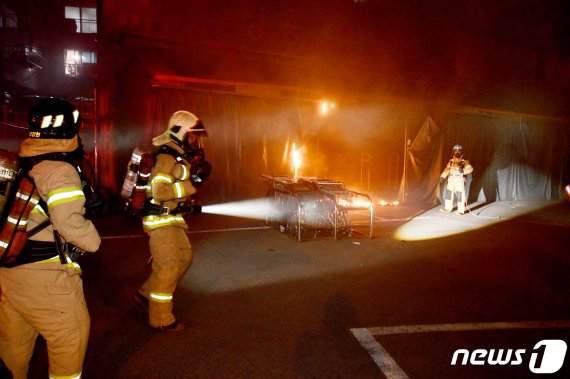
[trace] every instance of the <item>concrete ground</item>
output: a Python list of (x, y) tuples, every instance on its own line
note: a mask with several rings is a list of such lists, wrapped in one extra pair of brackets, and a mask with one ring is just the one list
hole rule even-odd
[[(404, 206), (375, 208), (374, 237), (358, 236), (336, 240), (328, 238), (300, 242), (258, 220), (204, 214), (191, 216), (189, 234), (195, 254), (193, 265), (181, 283), (175, 297), (175, 315), (190, 322), (189, 330), (181, 333), (159, 333), (147, 327), (146, 316), (132, 301), (132, 295), (149, 273), (147, 240), (138, 221), (123, 215), (106, 216), (96, 222), (104, 241), (98, 253), (81, 257), (85, 290), (92, 320), (90, 341), (84, 366), (84, 378), (464, 378), (536, 378), (534, 371), (554, 370), (560, 357), (560, 346), (541, 340), (570, 341), (570, 203), (507, 202), (470, 205), (471, 213), (461, 216)], [(30, 378), (47, 378), (45, 343), (39, 339), (30, 369)], [(570, 377), (570, 365), (564, 356), (560, 368), (548, 378)], [(502, 363), (493, 362), (501, 348)], [(456, 350), (463, 349), (451, 364)]]

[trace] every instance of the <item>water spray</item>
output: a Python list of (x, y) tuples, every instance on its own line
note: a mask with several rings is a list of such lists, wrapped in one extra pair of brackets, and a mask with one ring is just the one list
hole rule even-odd
[(261, 198), (257, 199), (253, 199), (233, 202), (209, 205), (203, 205), (201, 209), (201, 213), (208, 214), (213, 214), (238, 217), (264, 220), (267, 218), (268, 214), (275, 210), (274, 208), (267, 198)]

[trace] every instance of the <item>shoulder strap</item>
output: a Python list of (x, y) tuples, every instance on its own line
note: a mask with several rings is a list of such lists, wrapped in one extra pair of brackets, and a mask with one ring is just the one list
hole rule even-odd
[(175, 149), (171, 147), (166, 145), (163, 145), (156, 151), (155, 156), (155, 160), (157, 156), (161, 154), (167, 154), (172, 156), (175, 158), (182, 157), (182, 154), (180, 153)]
[(37, 225), (28, 232), (28, 237), (34, 236), (36, 234), (48, 227), (51, 223), (50, 219), (49, 218)]

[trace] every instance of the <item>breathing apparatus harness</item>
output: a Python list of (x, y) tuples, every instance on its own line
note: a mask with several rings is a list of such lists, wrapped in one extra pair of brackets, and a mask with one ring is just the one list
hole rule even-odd
[[(186, 163), (190, 165), (190, 179), (193, 185), (197, 187), (202, 185), (204, 181), (208, 179), (212, 168), (210, 163), (205, 160), (205, 154), (203, 148), (193, 149), (187, 149), (184, 153), (180, 153), (172, 147), (163, 144), (154, 155), (154, 161), (161, 154), (167, 154), (175, 158), (178, 163), (182, 164)], [(146, 198), (142, 213), (146, 216), (155, 215), (160, 216), (170, 214), (192, 214), (201, 213), (202, 209), (201, 205), (195, 204), (194, 199), (178, 203), (176, 207), (172, 209), (152, 202), (152, 198)]]
[[(30, 241), (29, 238), (48, 227), (51, 223), (46, 202), (40, 198), (34, 181), (28, 172), (37, 164), (46, 160), (67, 162), (74, 166), (77, 171), (81, 181), (82, 189), (86, 199), (85, 206), (87, 219), (100, 215), (105, 207), (105, 203), (102, 197), (92, 186), (80, 167), (85, 155), (81, 145), (75, 150), (68, 153), (59, 152), (49, 153), (31, 157), (19, 157), (20, 167), (14, 180), (12, 193), (8, 197), (0, 219), (0, 229), (8, 238), (6, 246), (2, 246), (4, 252), (0, 258), (0, 266), (11, 267), (26, 263), (36, 262), (50, 257), (57, 253), (62, 264), (74, 262), (83, 254), (83, 250), (65, 241), (57, 231), (53, 231), (55, 244), (51, 242), (37, 241)], [(30, 230), (21, 229), (26, 224), (29, 213), (34, 206), (32, 198), (37, 199), (37, 203), (48, 216), (48, 218)], [(26, 199), (17, 198), (20, 187), (28, 182), (27, 187), (29, 191)], [(8, 223), (17, 202), (25, 202), (19, 205), (14, 218)], [(12, 225), (20, 225), (16, 227)]]

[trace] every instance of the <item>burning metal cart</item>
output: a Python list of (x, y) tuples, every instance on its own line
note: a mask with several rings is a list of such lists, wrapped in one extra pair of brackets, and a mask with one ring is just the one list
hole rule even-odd
[[(266, 222), (283, 232), (290, 234), (298, 240), (332, 237), (336, 239), (343, 237), (351, 238), (358, 235), (366, 235), (360, 231), (364, 226), (370, 239), (373, 234), (373, 202), (368, 195), (346, 189), (342, 182), (318, 178), (296, 178), (288, 176), (276, 176), (262, 175), (262, 179), (271, 186), (267, 194), (268, 208)], [(364, 212), (366, 216), (363, 222), (351, 222), (351, 211), (358, 211), (360, 217)]]

